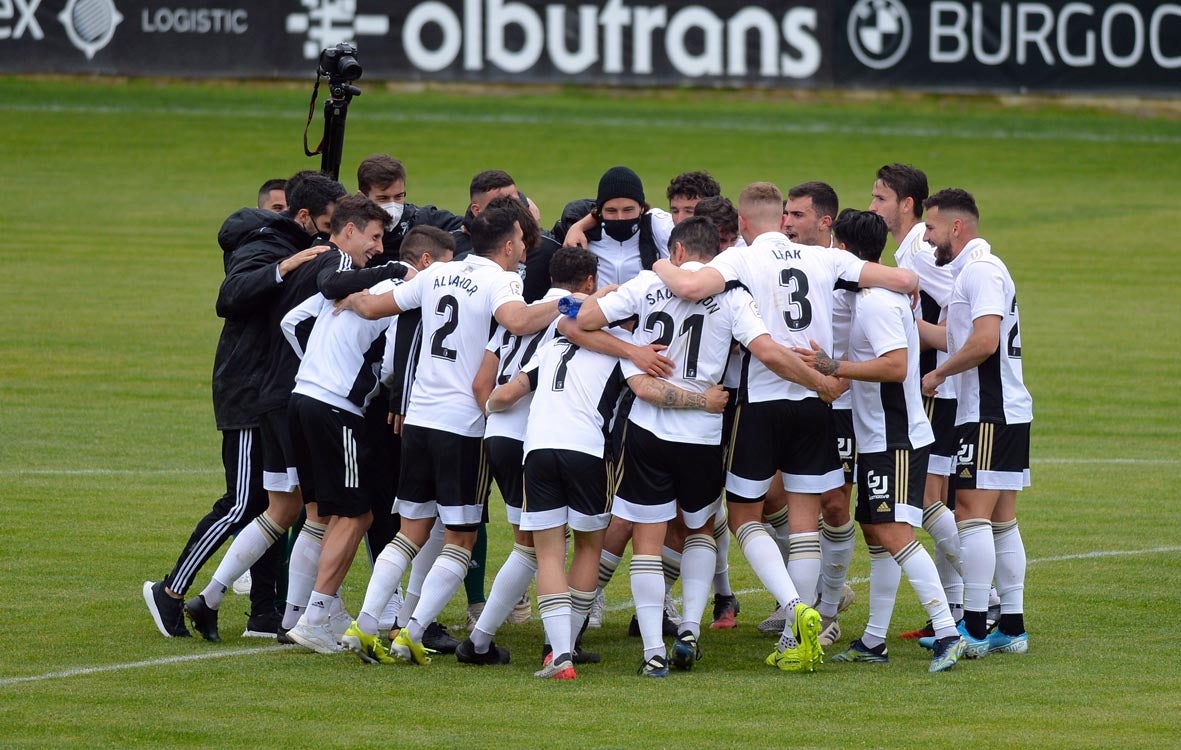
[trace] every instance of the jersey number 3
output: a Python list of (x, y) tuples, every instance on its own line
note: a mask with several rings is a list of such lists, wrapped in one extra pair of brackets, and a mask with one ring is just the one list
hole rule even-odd
[(788, 329), (792, 331), (802, 331), (809, 327), (813, 317), (811, 305), (807, 298), (807, 294), (809, 290), (808, 277), (798, 268), (781, 269), (779, 281), (779, 285), (788, 289), (788, 299), (782, 314)]

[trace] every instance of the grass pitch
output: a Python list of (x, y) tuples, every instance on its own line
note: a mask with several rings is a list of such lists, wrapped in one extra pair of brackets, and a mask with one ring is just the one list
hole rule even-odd
[[(0, 282), (0, 472), (4, 485), (0, 551), (0, 742), (7, 747), (537, 746), (616, 747), (948, 747), (975, 741), (1005, 747), (1170, 747), (1181, 733), (1181, 683), (1173, 656), (1181, 571), (1181, 414), (1175, 388), (1181, 302), (1172, 288), (1180, 197), (1181, 122), (1052, 105), (1026, 109), (992, 101), (911, 97), (867, 100), (722, 92), (413, 92), (369, 86), (351, 107), (342, 170), (346, 187), (360, 158), (384, 150), (407, 162), (411, 200), (461, 210), (471, 174), (486, 168), (506, 168), (552, 221), (566, 199), (591, 194), (606, 167), (628, 163), (644, 178), (650, 202), (661, 206), (666, 180), (679, 171), (708, 168), (733, 196), (748, 182), (766, 178), (784, 187), (813, 178), (833, 183), (846, 206), (865, 207), (876, 167), (894, 160), (925, 168), (933, 190), (955, 184), (976, 193), (984, 235), (1011, 268), (1020, 292), (1027, 379), (1035, 400), (1033, 488), (1021, 496), (1020, 520), (1030, 562), (1026, 595), (1031, 653), (964, 663), (947, 675), (927, 675), (925, 651), (891, 638), (891, 665), (827, 665), (816, 675), (783, 675), (760, 663), (773, 644), (753, 628), (773, 604), (764, 592), (744, 593), (738, 630), (703, 636), (704, 659), (691, 673), (653, 682), (636, 678), (640, 645), (625, 635), (630, 597), (624, 574), (607, 591), (615, 610), (587, 642), (605, 658), (569, 685), (540, 684), (532, 678), (541, 626), (505, 627), (497, 641), (513, 650), (509, 668), (467, 669), (443, 656), (428, 668), (363, 666), (350, 657), (326, 658), (234, 638), (247, 606), (231, 595), (222, 610), (223, 644), (160, 639), (140, 600), (140, 583), (165, 574), (195, 521), (220, 492), (219, 445), (209, 403), (209, 373), (219, 324), (212, 307), (222, 270), (215, 230), (267, 178), (319, 165), (299, 152), (308, 88), (0, 79), (4, 274)], [(860, 544), (852, 574), (859, 599), (842, 619), (846, 642), (859, 634), (866, 616), (866, 557)], [(894, 617), (895, 633), (925, 617), (904, 583)], [(495, 570), (511, 543), (495, 504), (489, 562)], [(360, 561), (346, 584), (346, 600), (358, 607), (369, 569)], [(758, 589), (737, 549), (730, 555), (737, 589)], [(454, 602), (442, 619), (459, 623), (463, 606)]]

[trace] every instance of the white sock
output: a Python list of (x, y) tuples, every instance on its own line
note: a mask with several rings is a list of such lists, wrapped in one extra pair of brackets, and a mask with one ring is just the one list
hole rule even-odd
[(650, 657), (652, 650), (659, 649), (656, 654), (663, 654), (662, 623), (663, 603), (665, 591), (663, 571), (660, 557), (653, 555), (633, 555), (630, 564), (630, 583), (646, 659)]
[(964, 590), (963, 579), (959, 571), (942, 555), (937, 550), (934, 560), (949, 606), (959, 608), (962, 616)]
[[(717, 550), (713, 581), (713, 589), (715, 594), (722, 596), (732, 596), (733, 593), (729, 575), (729, 564), (728, 559), (731, 536), (726, 522), (725, 513), (721, 511), (722, 520), (720, 522), (715, 514), (715, 526), (713, 534)], [(720, 507), (725, 508), (724, 504)]]
[(477, 653), (486, 653), (495, 633), (507, 618), (516, 604), (527, 591), (537, 571), (537, 562), (534, 548), (515, 544), (508, 558), (496, 575), (483, 610), (471, 635)]
[(788, 509), (785, 507), (765, 517), (764, 528), (775, 542), (785, 563), (789, 560), (789, 538)]
[(335, 594), (330, 594), (319, 592), (313, 590), (309, 597), (307, 610), (303, 616), (309, 626), (321, 626), (327, 622), (329, 618), (333, 599), (335, 599)]
[(598, 585), (598, 589), (604, 589), (611, 580), (622, 558), (603, 549), (600, 554)]
[(445, 544), (423, 582), (422, 591), (415, 613), (408, 624), (409, 634), (412, 640), (419, 642), (427, 625), (434, 621), (455, 594), (467, 574), (471, 558), (471, 552), (459, 545)]
[(681, 569), (682, 573), (682, 592), (683, 600), (680, 630), (687, 630), (696, 637), (700, 635), (701, 622), (708, 600), (712, 574), (715, 568), (717, 554), (716, 543), (712, 535), (704, 534), (692, 534), (685, 538)]
[[(406, 570), (418, 551), (417, 546), (400, 532), (395, 537), (381, 552), (375, 560), (371, 577), (367, 587), (362, 609), (357, 621), (359, 629), (368, 634), (377, 635), (379, 618), (399, 585)], [(399, 619), (407, 609), (407, 605), (403, 604)]]
[(836, 616), (841, 594), (845, 584), (854, 549), (856, 527), (851, 519), (846, 525), (834, 527), (822, 522), (820, 531), (821, 563), (818, 610), (821, 615), (832, 618)]
[(207, 606), (212, 609), (218, 609), (228, 587), (249, 569), (279, 537), (286, 533), (286, 529), (277, 524), (264, 512), (257, 517), (238, 533), (217, 568), (210, 582), (201, 593)]
[(324, 533), (327, 525), (306, 521), (297, 538), (290, 553), (286, 605), (282, 626), (287, 629), (293, 628), (305, 610), (316, 580)]
[(1025, 550), (1016, 519), (1009, 522), (992, 524), (996, 559), (995, 575), (1002, 614), (1023, 614), (1023, 591), (1027, 563)]
[(570, 588), (569, 592), (571, 597), (571, 643), (576, 645), (578, 637), (587, 618), (596, 595), (596, 591), (583, 591)]
[[(779, 603), (786, 605), (799, 599), (799, 595), (788, 573), (779, 549), (761, 523), (752, 521), (744, 524), (737, 530), (736, 537), (745, 557), (762, 584), (775, 599)], [(788, 629), (794, 621), (794, 607), (788, 606), (787, 611)]]
[(958, 526), (961, 543), (961, 558), (964, 586), (964, 607), (967, 612), (986, 612), (988, 607), (988, 598), (995, 570), (996, 558), (991, 523), (988, 519), (975, 518), (960, 522)]
[(677, 581), (681, 576), (682, 560), (682, 553), (675, 550), (667, 546), (663, 546), (661, 555), (662, 567), (665, 583), (666, 594), (670, 592)]
[(895, 560), (883, 547), (870, 545), (869, 550), (870, 559), (869, 604), (869, 615), (864, 634), (861, 638), (863, 644), (869, 648), (873, 648), (885, 641), (891, 619), (902, 570)]
[(813, 597), (817, 589), (821, 568), (821, 552), (819, 532), (806, 532), (789, 535), (789, 553), (786, 568), (797, 591)]
[(936, 556), (945, 559), (957, 573), (962, 575), (960, 556), (960, 540), (953, 512), (947, 509), (946, 505), (941, 502), (937, 502), (923, 510), (923, 527), (930, 535), (935, 542)]
[(894, 558), (904, 573), (930, 618), (937, 639), (957, 635), (956, 626), (942, 588), (934, 562), (925, 548), (916, 541), (912, 541), (901, 550)]
[(552, 649), (555, 660), (565, 655), (572, 655), (573, 643), (570, 636), (571, 630), (570, 624), (572, 608), (569, 592), (554, 594), (538, 595), (538, 608), (547, 640)]

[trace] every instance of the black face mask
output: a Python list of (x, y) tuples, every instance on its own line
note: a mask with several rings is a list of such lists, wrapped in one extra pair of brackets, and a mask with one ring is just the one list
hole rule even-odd
[(621, 243), (626, 241), (636, 234), (639, 230), (639, 218), (632, 219), (612, 220), (601, 220), (602, 231), (608, 236)]

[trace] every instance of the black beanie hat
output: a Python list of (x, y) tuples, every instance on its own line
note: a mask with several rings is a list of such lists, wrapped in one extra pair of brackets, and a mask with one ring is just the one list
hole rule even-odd
[(644, 205), (645, 199), (642, 181), (634, 171), (624, 166), (616, 166), (608, 170), (601, 178), (599, 182), (596, 202), (601, 207), (606, 201), (616, 198), (628, 198)]

